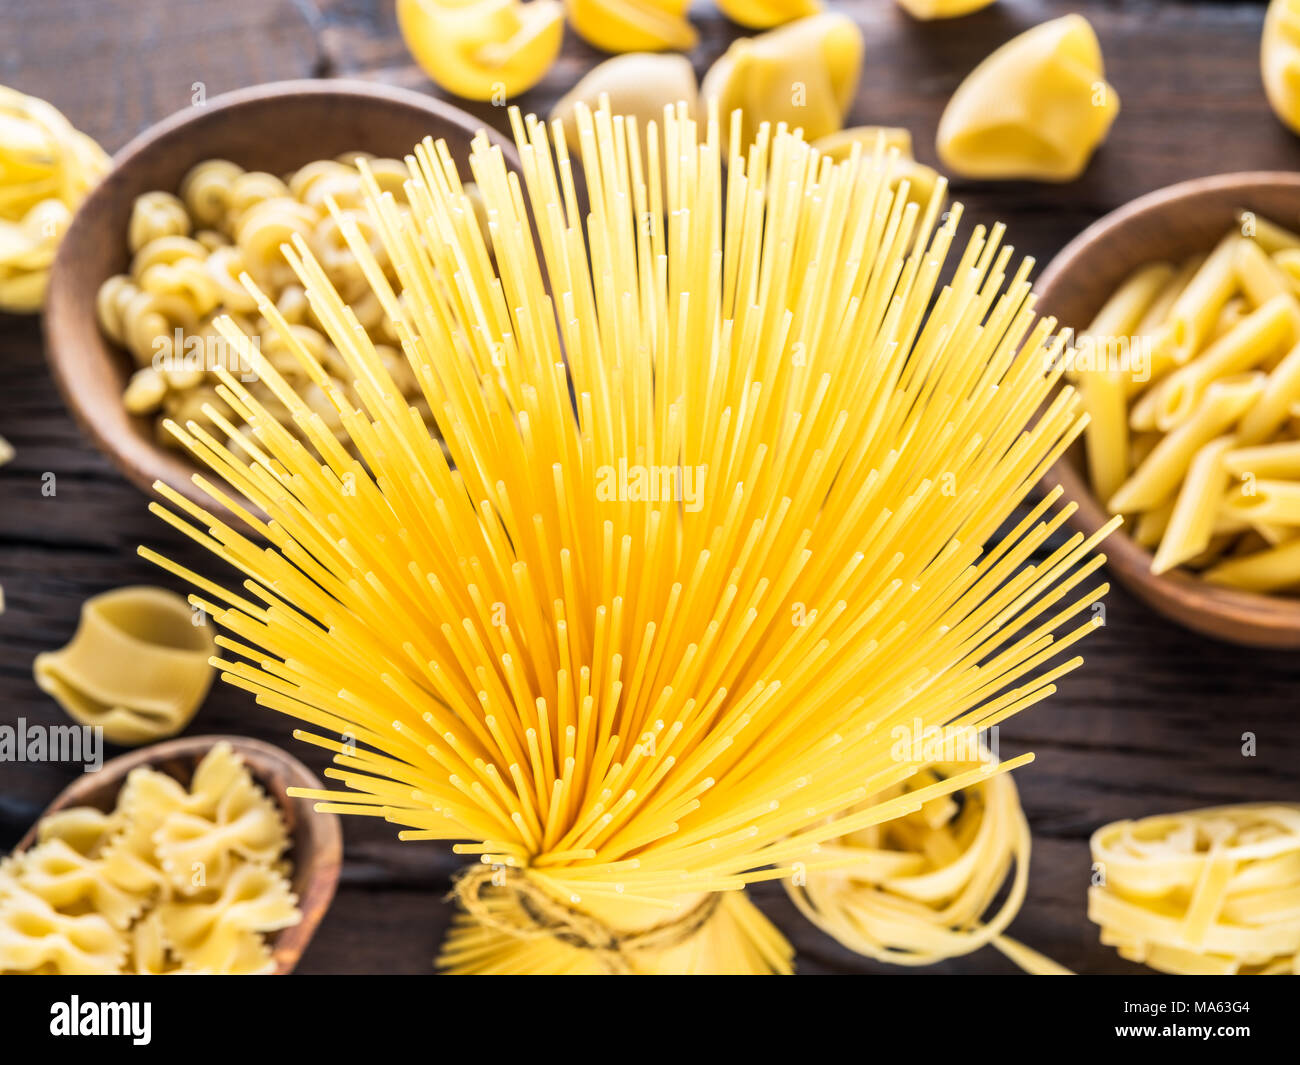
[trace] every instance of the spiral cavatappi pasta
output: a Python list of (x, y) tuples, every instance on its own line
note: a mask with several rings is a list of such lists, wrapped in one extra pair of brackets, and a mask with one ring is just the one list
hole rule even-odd
[(1097, 147), (1104, 141), (1119, 110), (1118, 93), (1106, 82), (1101, 47), (1090, 24), (1081, 15), (1071, 14), (1033, 27), (996, 50), (975, 68), (960, 85), (941, 116), (936, 143), (939, 158), (948, 170), (967, 177), (986, 179), (1026, 179), (1057, 182), (1072, 180), (1082, 172)]
[(212, 685), (213, 672), (208, 660), (216, 649), (209, 620), (176, 595), (162, 588), (132, 585), (95, 596), (84, 603), (77, 631), (67, 647), (37, 655), (33, 668), (36, 681), (80, 725), (102, 728), (105, 737), (116, 744), (136, 745), (176, 734), (188, 724)]
[[(135, 367), (122, 396), (129, 413), (155, 419), (156, 440), (171, 447), (176, 441), (160, 428), (164, 419), (194, 420), (212, 430), (233, 413), (217, 391), (216, 369), (223, 366), (239, 374), (269, 407), (279, 404), (271, 389), (255, 381), (246, 354), (226, 342), (214, 325), (222, 314), (256, 337), (263, 353), (305, 395), (314, 396), (328, 420), (334, 410), (303, 371), (294, 346), (310, 351), (332, 375), (345, 372), (305, 291), (281, 255), (281, 246), (299, 236), (310, 245), (333, 285), (350, 296), (357, 320), (377, 345), (407, 399), (431, 423), (434, 418), (400, 349), (397, 337), (348, 245), (348, 233), (356, 234), (374, 250), (381, 269), (393, 276), (364, 199), (356, 160), (366, 153), (352, 152), (335, 159), (317, 160), (282, 178), (216, 158), (199, 163), (182, 179), (177, 196), (161, 190), (137, 198), (126, 237), (133, 254), (128, 273), (109, 278), (97, 292), (96, 313), (104, 335), (130, 352)], [(379, 189), (391, 193), (405, 212), (406, 163), (366, 156), (368, 169)], [(244, 285), (246, 275), (268, 294), (293, 334), (289, 339), (276, 332)]]

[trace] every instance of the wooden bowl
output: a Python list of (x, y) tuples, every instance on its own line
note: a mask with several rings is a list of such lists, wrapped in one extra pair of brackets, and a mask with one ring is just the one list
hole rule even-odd
[[(1054, 258), (1035, 285), (1040, 313), (1056, 316), (1061, 325), (1083, 330), (1121, 281), (1141, 264), (1162, 259), (1177, 259), (1208, 250), (1236, 223), (1236, 212), (1242, 208), (1289, 226), (1300, 214), (1300, 172), (1241, 172), (1192, 180), (1150, 193), (1105, 216), (1074, 239)], [(1300, 600), (1245, 592), (1209, 584), (1188, 571), (1176, 569), (1159, 576), (1150, 573), (1152, 555), (1121, 529), (1110, 536), (1104, 547), (1113, 573), (1133, 594), (1161, 614), (1186, 627), (1212, 637), (1242, 645), (1300, 648)], [(1083, 472), (1082, 448), (1077, 445), (1053, 469), (1046, 481), (1061, 484), (1066, 498), (1079, 505), (1071, 524), (1089, 534), (1110, 517), (1093, 495)]]
[[(110, 760), (97, 771), (78, 777), (46, 807), (46, 814), (69, 807), (88, 806), (107, 812), (114, 808), (120, 789), (131, 770), (146, 765), (188, 785), (198, 763), (218, 742), (229, 742), (256, 780), (278, 806), (291, 839), (288, 857), (293, 866), (292, 885), (303, 917), (299, 923), (269, 936), (277, 975), (292, 973), (334, 897), (342, 861), (342, 843), (339, 819), (335, 814), (314, 812), (312, 800), (288, 798), (287, 787), (322, 789), (322, 783), (306, 766), (276, 746), (248, 738), (216, 735), (180, 738), (156, 744)], [(15, 849), (22, 852), (35, 843), (38, 825), (33, 825)]]
[[(188, 107), (143, 132), (116, 155), (110, 173), (80, 206), (64, 238), (50, 276), (44, 319), (47, 358), (64, 399), (80, 425), (126, 477), (149, 494), (158, 479), (210, 510), (215, 506), (190, 480), (198, 467), (187, 454), (155, 443), (152, 418), (128, 415), (120, 399), (133, 367), (130, 356), (102, 335), (96, 319), (95, 297), (104, 280), (128, 268), (127, 228), (135, 197), (152, 190), (176, 191), (187, 170), (206, 158), (227, 158), (249, 169), (281, 174), (353, 149), (401, 159), (425, 136), (445, 139), (454, 159), (464, 160), (482, 122), (435, 98), (375, 83), (334, 80), (276, 82), (215, 97), (204, 105)], [(512, 144), (490, 128), (488, 138), (502, 149), (509, 166), (518, 170), (518, 156)]]

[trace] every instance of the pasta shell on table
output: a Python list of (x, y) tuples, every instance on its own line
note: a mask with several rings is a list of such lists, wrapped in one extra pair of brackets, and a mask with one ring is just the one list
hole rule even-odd
[(1105, 80), (1102, 52), (1092, 27), (1081, 15), (1073, 14), (1036, 26), (1008, 42), (980, 63), (957, 89), (940, 119), (936, 145), (941, 162), (952, 172), (971, 178), (1067, 181), (1077, 177), (1106, 136), (1119, 110), (1118, 94)]
[(275, 803), (259, 788), (242, 765), (240, 777), (225, 787), (210, 817), (178, 810), (168, 813), (152, 836), (161, 865), (175, 887), (184, 888), (189, 882), (196, 864), (210, 871), (208, 882), (214, 886), (226, 874), (231, 856), (237, 856), (247, 862), (270, 865), (288, 848), (288, 835)]
[(990, 6), (995, 0), (897, 0), (898, 4), (913, 17), (919, 20), (929, 20), (961, 17)]
[(616, 53), (670, 51), (690, 51), (698, 42), (698, 35), (686, 16), (690, 0), (563, 0), (569, 20), (575, 31), (589, 44), (604, 51)]
[(47, 102), (0, 85), (0, 312), (35, 313), (43, 305), (49, 269), (73, 211), (108, 169), (109, 157), (91, 138), (73, 128), (66, 118)]
[(612, 114), (636, 118), (641, 140), (643, 161), (645, 157), (645, 129), (651, 119), (662, 126), (665, 106), (685, 102), (688, 114), (694, 117), (698, 109), (697, 89), (694, 70), (689, 60), (680, 55), (641, 52), (617, 56), (594, 67), (556, 104), (551, 113), (552, 121), (561, 121), (570, 152), (576, 152), (579, 141), (575, 106), (581, 101), (594, 111), (603, 97), (607, 97)]
[(1300, 0), (1272, 0), (1266, 14), (1262, 36), (1260, 58), (1262, 79), (1268, 101), (1273, 111), (1281, 121), (1294, 131), (1300, 133)]
[(826, 13), (804, 18), (758, 36), (737, 40), (712, 66), (701, 83), (701, 104), (717, 103), (724, 141), (729, 140), (731, 114), (742, 109), (741, 135), (745, 146), (751, 143), (761, 122), (784, 123), (791, 128), (801, 128), (806, 140), (813, 141), (841, 130), (857, 89), (865, 47), (862, 32), (852, 20), (842, 14)]
[(467, 3), (448, 3), (437, 0), (397, 0), (398, 27), (411, 54), (426, 74), (442, 88), (464, 98), (484, 101), (515, 96), (537, 85), (558, 56), (563, 34), (563, 8), (558, 0), (471, 0)]
[(718, 8), (732, 21), (751, 29), (768, 29), (791, 21), (818, 13), (823, 9), (820, 0), (718, 0)]
[(922, 206), (928, 203), (938, 186), (940, 175), (932, 168), (916, 161), (912, 154), (912, 137), (908, 130), (896, 127), (864, 126), (839, 131), (818, 139), (812, 145), (817, 151), (837, 162), (850, 158), (855, 145), (859, 145), (862, 158), (870, 161), (878, 149), (884, 157), (891, 150), (896, 149), (898, 154), (892, 163), (890, 189), (896, 189), (905, 179), (909, 184), (908, 200)]
[(110, 742), (133, 745), (176, 734), (187, 725), (207, 693), (214, 675), (209, 660), (216, 650), (208, 618), (192, 610), (183, 598), (162, 588), (131, 586), (95, 596), (83, 605), (79, 625), (70, 643), (59, 651), (41, 653), (33, 663), (37, 685), (56, 699), (67, 713), (82, 725), (102, 727)]
[(261, 936), (296, 924), (301, 918), (296, 899), (286, 879), (274, 870), (258, 865), (244, 865), (235, 870), (220, 890), (209, 900), (162, 903), (157, 910), (167, 940), (186, 968), (204, 972), (249, 974), (269, 971), (273, 964), (270, 952)]

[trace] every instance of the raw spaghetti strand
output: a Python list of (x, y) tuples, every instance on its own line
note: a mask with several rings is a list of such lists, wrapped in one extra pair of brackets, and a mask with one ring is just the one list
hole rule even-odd
[[(707, 921), (671, 950), (633, 952), (636, 971), (788, 971), (790, 950), (739, 889), (758, 880), (788, 877), (814, 846), (898, 816), (1024, 762), (984, 765), (868, 805), (924, 768), (891, 756), (889, 730), (900, 722), (985, 728), (1047, 696), (1079, 659), (1062, 653), (1093, 626), (1097, 535), (1046, 544), (1068, 513), (1054, 491), (1005, 537), (994, 535), (1082, 427), (1073, 390), (1058, 388), (1063, 340), (1034, 315), (1026, 265), (1012, 273), (1001, 229), (974, 229), (949, 286), (937, 283), (962, 212), (939, 216), (942, 186), (924, 209), (893, 187), (884, 145), (835, 164), (783, 127), (763, 127), (744, 155), (734, 151), (724, 188), (716, 117), (701, 128), (678, 106), (641, 134), (633, 120), (578, 108), (578, 145), (512, 110), (521, 174), (480, 136), (468, 160), (488, 218), (489, 248), (446, 146), (426, 141), (408, 157), (407, 213), (367, 178), (375, 230), (397, 278), (390, 286), (368, 242), (340, 227), (397, 332), (446, 450), (414, 412), (303, 241), (285, 249), (315, 315), (349, 369), (351, 392), (338, 388), (250, 282), (261, 311), (332, 403), (353, 448), (347, 449), (231, 323), (221, 327), (295, 419), (292, 433), (227, 372), (219, 392), (234, 414), (210, 431), (191, 422), (172, 431), (217, 477), (201, 483), (216, 504), (242, 494), (265, 543), (174, 494), (154, 510), (247, 578), (237, 592), (141, 549), (198, 588), (194, 597), (222, 627), (223, 678), (302, 722), (312, 741), (337, 753), (320, 808), (387, 818), (409, 839), (446, 839), (475, 862), (509, 871), (520, 891), (484, 891), (485, 906), (516, 911), (508, 922), (459, 918), (442, 958), (455, 971), (601, 971), (600, 953), (533, 928), (519, 900), (538, 896), (594, 919), (618, 941), (688, 913), (709, 893), (725, 893)], [(589, 208), (581, 214), (569, 151), (580, 151)]]
[(1165, 972), (1180, 974), (1215, 974), (1300, 975), (1300, 804), (1242, 804), (1113, 823), (1098, 830), (1091, 839), (1094, 881), (1088, 896), (1088, 916), (1101, 927), (1101, 942), (1117, 948), (1121, 956)]

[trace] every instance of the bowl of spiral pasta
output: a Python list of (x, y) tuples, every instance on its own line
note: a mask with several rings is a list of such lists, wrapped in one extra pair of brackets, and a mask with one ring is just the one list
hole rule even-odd
[[(337, 397), (356, 387), (327, 340), (309, 286), (301, 283), (285, 257), (307, 250), (337, 290), (351, 292), (356, 323), (411, 405), (433, 426), (435, 420), (401, 351), (400, 340), (351, 250), (359, 241), (380, 250), (376, 224), (363, 206), (367, 188), (392, 195), (399, 212), (410, 213), (405, 190), (408, 168), (446, 151), (465, 159), (476, 136), (485, 136), (517, 166), (514, 146), (469, 116), (432, 97), (376, 83), (323, 80), (272, 83), (219, 96), (177, 113), (142, 133), (115, 156), (111, 171), (82, 204), (66, 233), (50, 277), (45, 319), (46, 348), (54, 376), (76, 420), (126, 477), (149, 493), (202, 499), (192, 480), (197, 471), (179, 435), (227, 437), (234, 411), (220, 375), (235, 374), (295, 435), (302, 434), (290, 405), (301, 399), (345, 442)], [(257, 377), (259, 358), (279, 368), (297, 397), (276, 396)], [(302, 351), (310, 352), (328, 376), (318, 380), (303, 368)], [(229, 512), (238, 513), (242, 502), (231, 495)], [(473, 184), (462, 174), (474, 203)]]
[(1091, 532), (1118, 513), (1125, 525), (1106, 542), (1111, 568), (1130, 591), (1164, 616), (1205, 635), (1245, 645), (1300, 648), (1300, 173), (1244, 172), (1196, 179), (1151, 193), (1111, 213), (1084, 231), (1051, 262), (1038, 283), (1039, 309), (1073, 332), (1073, 344), (1059, 347), (1065, 379), (1077, 389), (1090, 419), (1082, 440), (1057, 464), (1052, 477), (1076, 505), (1075, 526)]

